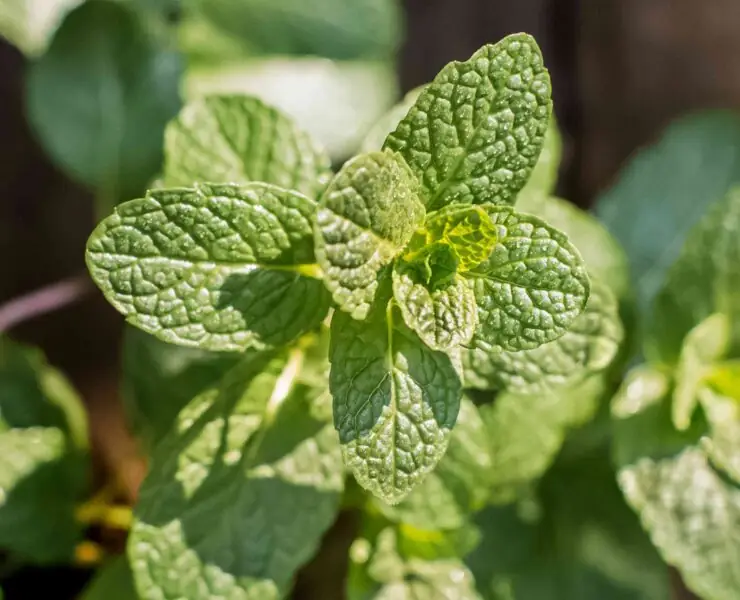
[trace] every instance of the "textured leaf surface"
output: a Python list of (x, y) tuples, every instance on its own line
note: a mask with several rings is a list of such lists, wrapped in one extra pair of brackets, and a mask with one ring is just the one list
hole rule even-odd
[(33, 0), (5, 0), (0, 7), (0, 35), (20, 49), (26, 54), (31, 56), (40, 54), (45, 48), (54, 31), (62, 21), (65, 14), (83, 0), (57, 0), (45, 1), (43, 9)]
[(735, 534), (740, 518), (740, 490), (710, 465), (704, 452), (697, 443), (704, 430), (702, 426), (693, 425), (691, 430), (682, 433), (672, 428), (670, 403), (665, 398), (650, 402), (644, 402), (642, 410), (617, 423), (615, 431), (615, 454), (619, 470), (619, 484), (628, 502), (639, 515), (643, 526), (666, 561), (678, 568), (686, 584), (701, 597), (710, 600), (728, 600), (735, 597), (740, 581), (737, 563), (740, 546)]
[(596, 214), (626, 251), (641, 310), (646, 311), (663, 283), (666, 272), (679, 255), (686, 235), (706, 212), (709, 206), (721, 199), (733, 182), (740, 182), (740, 119), (737, 114), (729, 112), (706, 112), (681, 119), (668, 128), (658, 143), (637, 154), (625, 168), (616, 185), (596, 201)]
[(151, 448), (169, 432), (179, 412), (192, 398), (218, 382), (241, 358), (241, 353), (211, 352), (194, 348), (188, 348), (167, 343), (136, 328), (127, 327), (124, 336), (122, 351), (123, 400), (127, 415), (137, 434)]
[[(519, 209), (525, 211), (520, 204), (521, 199), (529, 197), (536, 197), (547, 198), (554, 192), (557, 181), (562, 155), (562, 138), (553, 113), (550, 120), (541, 153), (528, 181), (517, 197), (517, 205)], [(560, 226), (554, 223), (555, 226)]]
[(484, 46), (467, 61), (449, 63), (421, 93), (415, 104), (393, 133), (386, 139), (385, 148), (400, 152), (423, 183), (427, 207), (434, 209), (453, 203), (476, 203), (513, 204), (516, 194), (524, 186), (538, 159), (544, 140), (551, 112), (551, 84), (539, 49), (533, 38), (523, 33), (504, 38), (497, 44)]
[(646, 352), (654, 359), (674, 364), (685, 337), (692, 328), (714, 313), (722, 313), (732, 319), (740, 313), (740, 187), (734, 187), (724, 199), (715, 204), (688, 235), (682, 252), (670, 269), (663, 287), (656, 298), (646, 342)]
[(143, 484), (127, 551), (141, 600), (170, 598), (207, 599), (222, 597), (266, 600), (282, 598), (296, 569), (308, 560), (316, 550), (322, 535), (335, 519), (343, 484), (340, 450), (330, 424), (317, 416), (316, 393), (302, 385), (293, 386), (301, 362), (294, 353), (281, 372), (282, 360), (273, 361), (263, 372), (264, 358), (247, 359), (228, 375), (219, 389), (199, 396), (181, 412), (177, 428), (154, 450), (151, 472)]
[(624, 333), (619, 316), (619, 306), (609, 287), (598, 279), (593, 278), (591, 282), (591, 293), (584, 311), (562, 337), (532, 350), (487, 352), (484, 347), (473, 345), (464, 349), (462, 354), (466, 386), (481, 389), (506, 389), (528, 393), (552, 389), (574, 382), (590, 374), (607, 368), (616, 356), (624, 337)]
[(585, 307), (590, 287), (584, 263), (578, 251), (563, 233), (549, 226), (537, 217), (517, 213), (506, 207), (485, 206), (498, 231), (497, 243), (488, 260), (466, 276), (472, 278), (478, 307), (478, 325), (472, 345), (488, 352), (503, 350), (517, 351), (531, 349), (554, 340), (563, 335)]
[(167, 342), (210, 350), (240, 350), (248, 347), (284, 344), (319, 324), (327, 314), (330, 299), (320, 280), (301, 274), (301, 264), (310, 270), (313, 259), (312, 214), (316, 204), (302, 195), (265, 184), (252, 183), (241, 185), (199, 185), (193, 189), (153, 190), (144, 198), (122, 204), (96, 228), (88, 242), (87, 261), (93, 278), (109, 300), (133, 324)]
[(680, 430), (684, 430), (689, 427), (693, 413), (699, 401), (699, 389), (704, 379), (710, 372), (715, 363), (725, 356), (730, 339), (730, 324), (723, 314), (716, 313), (705, 319), (689, 332), (684, 341), (679, 358), (675, 376), (676, 380), (672, 406), (672, 419), (675, 427)]
[(398, 316), (380, 306), (365, 322), (356, 321), (344, 313), (336, 312), (332, 320), (330, 359), (331, 363), (330, 387), (333, 398), (334, 421), (342, 445), (345, 461), (361, 485), (386, 502), (394, 504), (403, 499), (435, 467), (446, 451), (451, 430), (457, 418), (461, 394), (461, 383), (449, 357), (426, 347), (413, 332), (406, 329)]
[(389, 152), (376, 152), (356, 157), (347, 163), (335, 177), (321, 198), (316, 219), (316, 255), (325, 277), (324, 281), (339, 307), (359, 320), (368, 314), (378, 289), (381, 272), (403, 249), (423, 220), (425, 212), (418, 195), (418, 185), (413, 175), (400, 157)]
[(190, 186), (196, 182), (225, 182), (232, 183), (265, 182), (290, 190), (296, 190), (313, 199), (324, 189), (331, 175), (329, 157), (315, 145), (311, 139), (288, 118), (276, 110), (249, 96), (228, 95), (207, 97), (189, 102), (174, 121), (167, 127), (165, 139), (165, 186)]
[(469, 399), (463, 398), (455, 427), (452, 432), (447, 452), (438, 465), (417, 488), (412, 491), (400, 504), (393, 506), (378, 502), (379, 509), (391, 520), (408, 524), (426, 530), (451, 530), (463, 527), (471, 514), (483, 506), (488, 496), (487, 481), (492, 468), (489, 453), (488, 433), (477, 408)]
[(180, 108), (179, 83), (182, 62), (176, 53), (158, 47), (132, 9), (121, 2), (102, 1), (83, 4), (68, 15), (55, 35), (47, 52), (32, 65), (28, 74), (27, 93), (28, 116), (42, 145), (52, 158), (74, 178), (93, 188), (99, 197), (110, 203), (140, 194), (160, 167), (162, 158), (162, 139), (165, 126)]
[(394, 106), (376, 122), (367, 134), (360, 147), (360, 152), (369, 152), (381, 150), (388, 135), (396, 129), (401, 121), (407, 114), (411, 108), (416, 102), (424, 86), (419, 87), (409, 91), (399, 103)]
[(459, 277), (445, 285), (430, 290), (425, 282), (419, 278), (416, 268), (404, 262), (399, 262), (393, 270), (393, 285), (394, 297), (399, 306), (406, 325), (415, 332), (425, 344), (434, 350), (446, 350), (469, 342), (473, 335), (477, 322), (477, 308), (472, 286), (465, 280)]

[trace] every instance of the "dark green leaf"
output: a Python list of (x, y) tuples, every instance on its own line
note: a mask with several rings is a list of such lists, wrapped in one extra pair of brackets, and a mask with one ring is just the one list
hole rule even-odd
[(137, 595), (134, 587), (133, 578), (129, 564), (125, 557), (118, 557), (102, 567), (83, 593), (80, 600), (137, 600)]

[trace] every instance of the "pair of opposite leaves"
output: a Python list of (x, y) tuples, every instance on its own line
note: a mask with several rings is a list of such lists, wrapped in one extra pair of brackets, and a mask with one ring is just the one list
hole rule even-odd
[[(130, 322), (168, 342), (224, 351), (285, 345), (322, 323), (333, 301), (340, 309), (333, 318), (330, 358), (334, 417), (347, 460), (361, 484), (391, 502), (399, 501), (441, 459), (457, 415), (462, 387), (454, 351), (462, 344), (492, 352), (533, 348), (561, 336), (584, 307), (590, 288), (582, 260), (565, 236), (536, 217), (515, 213), (510, 206), (536, 164), (551, 114), (550, 83), (537, 44), (527, 35), (514, 35), (480, 50), (467, 62), (449, 64), (422, 93), (380, 151), (355, 157), (331, 181), (328, 160), (290, 121), (255, 100), (237, 97), (209, 98), (188, 106), (166, 132), (165, 188), (119, 206), (92, 234), (87, 249), (88, 265), (97, 284)], [(245, 181), (241, 184), (197, 184), (193, 181)], [(393, 304), (399, 305), (406, 328), (393, 314)], [(392, 302), (383, 281), (392, 280)]]

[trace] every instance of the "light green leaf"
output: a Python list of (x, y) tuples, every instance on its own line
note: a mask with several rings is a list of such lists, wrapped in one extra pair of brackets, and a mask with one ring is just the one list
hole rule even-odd
[(597, 277), (610, 286), (620, 302), (631, 301), (633, 295), (626, 255), (617, 241), (593, 215), (582, 210), (570, 202), (556, 197), (541, 197), (534, 195), (519, 194), (516, 210), (536, 215), (551, 226), (564, 232), (573, 245), (579, 249), (589, 273)]
[(432, 600), (481, 600), (470, 572), (458, 558), (446, 558), (428, 559), (413, 555), (409, 556), (400, 554), (400, 532), (391, 527), (387, 527), (376, 534), (372, 540), (362, 537), (356, 540), (350, 552), (351, 561), (348, 582), (348, 600), (413, 600), (417, 599)]
[(142, 487), (127, 550), (141, 600), (168, 598), (210, 599), (215, 596), (261, 600), (276, 600), (283, 597), (296, 570), (314, 554), (326, 529), (335, 519), (343, 486), (341, 456), (335, 435), (328, 422), (316, 416), (317, 401), (315, 392), (295, 382), (302, 359), (301, 351), (294, 351), (287, 362), (278, 358), (264, 369), (267, 357), (249, 357), (226, 376), (220, 388), (200, 395), (181, 412), (177, 428), (155, 448), (150, 473)]
[(410, 91), (409, 91), (399, 103), (394, 106), (373, 125), (360, 146), (360, 152), (369, 152), (381, 150), (388, 135), (393, 132), (415, 103), (425, 86), (420, 86)]
[[(363, 136), (378, 118), (395, 100), (398, 88), (395, 63), (387, 60), (328, 61), (314, 56), (240, 58), (190, 63), (186, 75), (185, 86), (187, 98), (218, 94), (248, 94), (256, 97), (290, 117), (317, 142), (324, 146), (334, 161), (342, 161), (356, 153)], [(380, 150), (388, 130), (384, 131), (377, 145), (366, 151)], [(206, 43), (208, 48), (214, 47), (210, 37)]]
[(488, 496), (487, 482), (491, 469), (488, 434), (477, 408), (469, 399), (463, 398), (455, 427), (451, 435), (447, 452), (437, 466), (418, 487), (414, 490), (398, 505), (390, 506), (382, 502), (375, 502), (381, 512), (391, 520), (427, 530), (450, 530), (463, 527), (471, 514), (483, 506)]
[[(528, 212), (520, 203), (523, 198), (547, 198), (553, 193), (556, 185), (562, 156), (562, 138), (554, 114), (551, 117), (540, 156), (527, 183), (517, 197), (517, 209)], [(552, 223), (562, 229), (557, 223)]]
[[(645, 352), (651, 359), (672, 364), (676, 362), (685, 337), (693, 327), (714, 313), (722, 313), (732, 320), (740, 314), (740, 187), (734, 187), (723, 201), (717, 202), (689, 233), (680, 256), (670, 268), (663, 287), (656, 298), (645, 342)], [(737, 332), (733, 330), (733, 337), (738, 338)]]
[(399, 316), (393, 314), (391, 301), (386, 314), (385, 306), (378, 307), (365, 322), (358, 321), (339, 311), (335, 312), (332, 321), (330, 357), (331, 364), (330, 387), (333, 398), (334, 421), (342, 446), (345, 461), (360, 485), (390, 504), (399, 503), (435, 467), (446, 451), (451, 430), (458, 416), (461, 393), (461, 383), (448, 355), (428, 349), (415, 334), (404, 327)]
[(644, 364), (632, 368), (626, 375), (623, 382), (612, 400), (611, 410), (612, 416), (618, 419), (624, 419), (639, 413), (646, 409), (651, 405), (667, 396), (671, 389), (672, 379), (663, 371), (651, 365)]
[(239, 39), (254, 53), (277, 55), (314, 55), (337, 59), (348, 59), (374, 57), (391, 57), (395, 51), (401, 35), (401, 8), (398, 0), (319, 0), (308, 4), (301, 0), (193, 0), (193, 6), (226, 35)]
[(80, 600), (137, 600), (131, 569), (125, 557), (118, 557), (102, 567), (95, 576), (91, 583), (85, 589)]
[(135, 432), (152, 449), (171, 429), (179, 411), (196, 395), (217, 383), (241, 358), (241, 353), (211, 352), (194, 348), (188, 348), (166, 343), (136, 328), (127, 327), (124, 333), (122, 352), (122, 397), (126, 411)]
[(418, 185), (413, 175), (399, 156), (388, 152), (377, 152), (358, 156), (346, 163), (330, 184), (320, 200), (315, 227), (316, 255), (324, 276), (324, 281), (339, 307), (357, 319), (364, 319), (370, 310), (377, 291), (382, 270), (400, 253), (424, 219), (424, 209), (418, 195)]
[(477, 308), (472, 286), (458, 275), (451, 281), (434, 287), (421, 278), (414, 264), (401, 261), (393, 269), (393, 293), (406, 325), (416, 333), (424, 343), (432, 349), (444, 351), (469, 342), (473, 335), (477, 322)]
[(484, 46), (467, 61), (449, 63), (423, 91), (414, 105), (395, 131), (388, 136), (384, 147), (401, 153), (422, 182), (427, 207), (431, 210), (453, 203), (476, 203), (513, 204), (517, 194), (526, 183), (538, 159), (545, 137), (552, 107), (550, 81), (538, 46), (531, 36), (524, 34), (507, 36), (497, 44)]
[(307, 275), (314, 271), (312, 220), (315, 203), (298, 193), (259, 183), (240, 185), (199, 185), (192, 189), (152, 190), (145, 198), (129, 201), (117, 207), (115, 213), (101, 222), (89, 239), (86, 258), (91, 274), (110, 302), (134, 325), (167, 342), (209, 350), (235, 351), (251, 347), (277, 346), (285, 344), (321, 323), (329, 308), (329, 297), (321, 281)]
[(84, 3), (68, 15), (55, 35), (47, 52), (32, 65), (28, 74), (27, 104), (29, 120), (43, 146), (52, 158), (74, 178), (93, 188), (106, 209), (120, 199), (133, 197), (141, 193), (161, 165), (163, 132), (167, 121), (175, 115), (180, 105), (178, 86), (182, 62), (177, 54), (158, 47), (132, 8), (120, 2), (97, 1)]
[(615, 430), (615, 454), (619, 469), (618, 482), (628, 502), (639, 515), (643, 526), (665, 560), (679, 570), (686, 585), (705, 600), (730, 600), (735, 598), (740, 587), (740, 572), (737, 568), (740, 544), (735, 534), (740, 524), (740, 489), (710, 465), (704, 452), (697, 444), (704, 428), (692, 426), (692, 431), (680, 432), (672, 427), (670, 404), (664, 399), (649, 404), (639, 413), (617, 423)]
[[(627, 252), (640, 310), (647, 311), (663, 282), (666, 272), (679, 255), (687, 233), (706, 212), (709, 206), (721, 199), (733, 182), (740, 182), (740, 119), (736, 112), (700, 112), (677, 121), (667, 129), (658, 143), (637, 154), (625, 168), (616, 185), (597, 200), (596, 214)], [(672, 350), (677, 354), (680, 344)]]
[(609, 287), (599, 279), (593, 278), (591, 282), (591, 293), (584, 311), (561, 338), (533, 349), (516, 352), (508, 351), (487, 352), (485, 348), (474, 344), (463, 350), (464, 379), (467, 387), (483, 389), (506, 389), (527, 393), (549, 390), (572, 383), (592, 373), (606, 369), (616, 357), (624, 337), (624, 333), (619, 316), (619, 306)]
[(324, 189), (331, 175), (329, 158), (313, 141), (288, 118), (255, 98), (247, 96), (230, 95), (207, 97), (191, 101), (182, 110), (177, 119), (168, 125), (165, 136), (165, 161), (164, 184), (170, 187), (191, 185), (196, 182), (227, 182), (232, 183), (265, 182), (290, 190), (296, 190), (313, 199)]
[(0, 35), (16, 46), (27, 55), (36, 56), (42, 53), (46, 47), (50, 38), (62, 21), (65, 14), (83, 1), (81, 0), (17, 0), (5, 0), (0, 6)]
[(589, 295), (590, 286), (584, 263), (578, 251), (568, 240), (566, 235), (534, 216), (517, 213), (510, 208), (487, 205), (486, 209), (498, 231), (497, 243), (488, 260), (466, 276), (472, 279), (478, 307), (478, 327), (471, 344), (487, 352), (525, 350), (535, 348), (562, 336), (584, 309)]
[[(737, 398), (724, 396), (712, 389), (705, 388), (699, 391), (701, 403), (710, 426), (710, 434), (701, 439), (702, 447), (713, 465), (724, 471), (736, 484), (740, 484), (740, 403)], [(738, 374), (736, 370), (734, 390), (736, 394), (740, 391)]]
[(716, 313), (705, 319), (695, 327), (686, 335), (679, 357), (675, 376), (676, 380), (672, 406), (672, 418), (674, 426), (679, 430), (683, 431), (689, 427), (693, 414), (698, 402), (699, 389), (705, 377), (711, 370), (713, 365), (726, 355), (730, 338), (730, 330), (731, 326), (726, 316), (722, 314)]

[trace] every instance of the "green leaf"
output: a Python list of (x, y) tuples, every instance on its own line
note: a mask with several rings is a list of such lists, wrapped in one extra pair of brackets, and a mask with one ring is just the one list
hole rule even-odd
[(517, 213), (507, 207), (489, 206), (485, 207), (498, 231), (497, 243), (488, 260), (465, 276), (472, 278), (478, 309), (478, 327), (471, 344), (487, 352), (528, 350), (557, 339), (566, 332), (585, 307), (589, 294), (590, 286), (584, 263), (578, 251), (563, 233), (551, 227), (537, 217)]
[(345, 461), (360, 485), (390, 504), (399, 503), (435, 467), (446, 451), (451, 430), (458, 416), (461, 393), (461, 383), (450, 358), (446, 354), (428, 349), (414, 333), (406, 329), (401, 321), (393, 312), (391, 301), (387, 311), (380, 305), (365, 322), (353, 320), (348, 314), (337, 311), (332, 318), (330, 359), (331, 363), (330, 386), (333, 402), (334, 421), (342, 446)]
[(516, 352), (508, 351), (487, 351), (485, 346), (472, 345), (464, 349), (462, 354), (466, 386), (481, 389), (506, 389), (527, 393), (548, 390), (573, 383), (592, 373), (606, 369), (615, 359), (624, 337), (624, 333), (619, 316), (619, 306), (609, 287), (599, 279), (593, 278), (591, 282), (591, 293), (584, 311), (561, 338), (533, 349)]
[(488, 434), (477, 408), (469, 399), (463, 398), (455, 427), (451, 435), (447, 452), (434, 470), (400, 504), (393, 506), (380, 502), (375, 502), (381, 512), (389, 519), (427, 530), (450, 530), (463, 527), (471, 514), (483, 506), (488, 496), (487, 480), (491, 469)]
[(159, 48), (133, 10), (119, 2), (97, 1), (84, 3), (68, 15), (55, 35), (47, 52), (32, 65), (28, 74), (27, 105), (29, 119), (42, 145), (52, 158), (73, 177), (91, 187), (102, 201), (110, 205), (119, 200), (140, 194), (161, 166), (164, 125), (176, 114), (180, 104), (178, 87), (181, 69), (180, 56), (168, 50)]
[(626, 375), (622, 384), (612, 400), (611, 412), (613, 417), (620, 419), (624, 419), (641, 412), (656, 402), (662, 400), (669, 392), (671, 388), (671, 378), (663, 371), (651, 365), (644, 364), (632, 368)]
[(657, 144), (638, 153), (625, 168), (616, 185), (597, 200), (596, 214), (627, 252), (641, 311), (647, 311), (663, 282), (667, 270), (679, 255), (685, 236), (712, 204), (721, 199), (733, 182), (740, 182), (740, 119), (735, 112), (702, 112), (683, 118), (669, 127)]
[[(740, 187), (734, 187), (721, 202), (716, 203), (689, 233), (680, 256), (669, 270), (663, 287), (656, 298), (645, 342), (646, 354), (654, 360), (674, 364), (677, 359), (685, 337), (693, 327), (714, 313), (722, 313), (732, 320), (740, 314), (740, 207)], [(733, 331), (733, 337), (738, 338), (737, 332)]]
[(420, 86), (408, 92), (400, 102), (394, 106), (375, 123), (366, 135), (360, 146), (360, 152), (369, 152), (381, 150), (388, 135), (393, 132), (415, 103), (425, 86)]
[(628, 502), (639, 515), (643, 526), (665, 560), (678, 569), (688, 587), (706, 600), (729, 600), (735, 598), (740, 584), (740, 573), (737, 568), (737, 558), (740, 553), (740, 542), (735, 534), (740, 517), (740, 489), (710, 465), (704, 452), (697, 443), (704, 430), (703, 426), (692, 425), (691, 431), (679, 432), (672, 427), (670, 404), (664, 399), (644, 404), (643, 410), (617, 423), (615, 430), (615, 454), (619, 469), (618, 482)]
[(32, 0), (5, 0), (0, 6), (0, 35), (16, 46), (27, 55), (36, 56), (42, 53), (46, 47), (52, 35), (62, 21), (65, 14), (83, 1), (81, 0), (52, 0), (44, 3), (43, 9)]
[(391, 57), (395, 51), (401, 37), (401, 8), (397, 0), (321, 0), (310, 5), (298, 0), (194, 0), (193, 6), (225, 34), (240, 40), (254, 53), (277, 55), (314, 55), (337, 59), (350, 59), (372, 57)]
[(165, 186), (190, 186), (196, 182), (231, 182), (235, 183), (262, 182), (273, 184), (286, 189), (298, 191), (313, 199), (324, 189), (331, 175), (329, 158), (313, 141), (288, 118), (276, 110), (249, 96), (228, 95), (202, 98), (191, 101), (182, 110), (177, 119), (168, 125), (165, 137)]
[(393, 271), (393, 293), (406, 325), (418, 335), (424, 344), (434, 350), (444, 351), (469, 342), (473, 335), (477, 322), (477, 310), (475, 297), (471, 285), (459, 276), (447, 283), (439, 286), (431, 286), (419, 276), (418, 271), (414, 265), (406, 262), (398, 262)]
[[(701, 403), (710, 426), (710, 435), (703, 437), (701, 441), (703, 449), (713, 465), (725, 472), (736, 484), (740, 484), (740, 404), (736, 398), (724, 396), (711, 389), (703, 388), (700, 392)], [(740, 390), (738, 375), (736, 371), (734, 375), (735, 381), (734, 391), (736, 395)]]
[(102, 567), (95, 576), (91, 583), (84, 590), (81, 600), (136, 600), (137, 598), (130, 566), (124, 557), (118, 557)]
[(265, 367), (267, 356), (249, 356), (226, 377), (219, 388), (200, 395), (180, 413), (178, 425), (155, 449), (150, 472), (142, 487), (127, 548), (138, 592), (142, 600), (168, 598), (208, 599), (218, 596), (266, 600), (283, 598), (295, 571), (314, 554), (325, 531), (336, 518), (343, 485), (343, 474), (340, 451), (330, 424), (316, 413), (321, 402), (314, 391), (296, 382), (302, 359), (301, 351), (292, 351), (288, 361), (278, 357)]
[(306, 275), (314, 272), (313, 242), (311, 220), (316, 205), (302, 194), (259, 183), (240, 185), (199, 185), (192, 189), (152, 190), (145, 198), (129, 201), (117, 207), (115, 213), (101, 222), (89, 239), (86, 258), (91, 274), (110, 302), (134, 325), (167, 342), (209, 350), (235, 351), (251, 347), (277, 346), (285, 344), (320, 324), (329, 309), (329, 297), (321, 281)]
[(539, 48), (533, 38), (525, 34), (507, 36), (497, 44), (484, 46), (467, 61), (449, 63), (422, 92), (414, 105), (395, 131), (388, 136), (384, 147), (401, 153), (422, 182), (427, 207), (431, 210), (453, 203), (476, 203), (513, 204), (517, 193), (523, 188), (536, 164), (543, 145), (552, 107), (550, 82)]
[(520, 194), (517, 201), (517, 210), (536, 215), (551, 226), (564, 232), (580, 252), (586, 264), (588, 272), (610, 286), (620, 302), (632, 301), (633, 292), (631, 287), (629, 267), (625, 253), (617, 241), (593, 215), (582, 210), (570, 202), (556, 197), (541, 197), (534, 195)]
[(364, 537), (358, 538), (353, 545), (350, 552), (351, 563), (348, 581), (348, 600), (413, 600), (417, 599), (432, 600), (481, 600), (470, 572), (458, 558), (446, 558), (428, 559), (417, 556), (404, 556), (400, 554), (401, 533), (390, 526), (375, 535), (372, 541)]
[(401, 252), (424, 219), (424, 209), (418, 195), (418, 185), (413, 175), (400, 157), (389, 152), (377, 152), (358, 156), (346, 163), (330, 184), (320, 200), (315, 227), (316, 255), (324, 276), (324, 281), (339, 307), (357, 319), (364, 319), (370, 310), (377, 291), (382, 270)]
[[(231, 60), (219, 59), (215, 62), (190, 62), (185, 81), (186, 97), (194, 99), (203, 95), (224, 94), (248, 94), (256, 97), (290, 117), (317, 142), (324, 146), (333, 160), (339, 162), (356, 153), (364, 135), (377, 119), (396, 99), (397, 87), (395, 63), (387, 60), (366, 60), (334, 62), (312, 56), (244, 58), (240, 56)], [(388, 130), (385, 130), (375, 146), (365, 151), (380, 150)], [(210, 37), (206, 43), (208, 49), (214, 45)]]
[(169, 432), (180, 410), (196, 395), (217, 383), (241, 358), (241, 353), (211, 352), (194, 348), (187, 348), (166, 343), (136, 328), (127, 327), (124, 333), (122, 353), (123, 400), (126, 411), (136, 433), (151, 449)]
[(684, 340), (675, 375), (676, 381), (672, 406), (672, 418), (674, 426), (679, 430), (683, 431), (689, 427), (693, 413), (697, 405), (699, 389), (705, 377), (710, 371), (713, 365), (726, 355), (730, 338), (730, 323), (725, 315), (717, 313), (705, 319), (690, 331)]
[[(521, 200), (528, 197), (537, 198), (547, 198), (553, 193), (556, 185), (562, 156), (562, 138), (554, 114), (550, 120), (543, 147), (538, 160), (527, 183), (517, 197), (517, 205), (520, 210), (526, 211), (521, 204)], [(556, 226), (561, 227), (555, 223)]]

